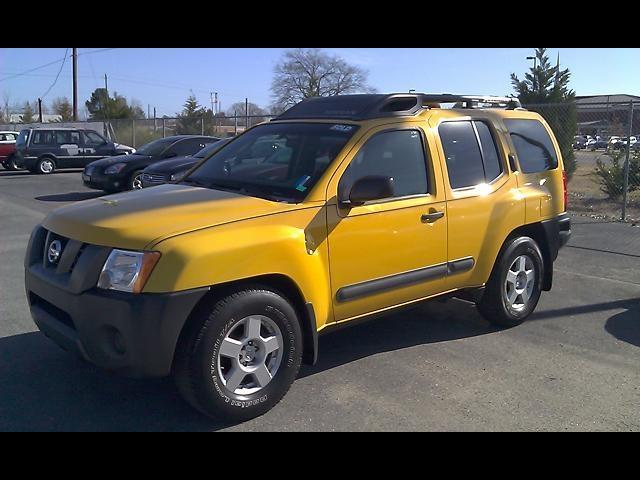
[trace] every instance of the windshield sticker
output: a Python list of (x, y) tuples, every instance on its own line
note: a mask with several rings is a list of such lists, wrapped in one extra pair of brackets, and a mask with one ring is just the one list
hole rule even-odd
[(348, 132), (352, 130), (354, 126), (341, 124), (335, 124), (337, 125), (333, 125), (330, 129), (335, 131)]
[(296, 182), (296, 190), (301, 191), (299, 192), (303, 192), (308, 188), (304, 185), (311, 179), (311, 176), (306, 175), (302, 177)]

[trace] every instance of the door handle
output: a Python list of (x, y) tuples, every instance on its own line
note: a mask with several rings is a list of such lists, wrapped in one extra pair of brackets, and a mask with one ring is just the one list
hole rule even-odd
[(422, 214), (421, 219), (422, 223), (431, 223), (443, 217), (444, 217), (445, 213), (440, 211), (431, 211), (430, 213), (426, 214)]

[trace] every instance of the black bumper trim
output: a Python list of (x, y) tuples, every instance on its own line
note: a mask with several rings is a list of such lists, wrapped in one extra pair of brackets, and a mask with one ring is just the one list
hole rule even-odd
[(131, 294), (94, 288), (77, 294), (71, 292), (42, 276), (42, 272), (32, 273), (31, 268), (26, 271), (26, 289), (32, 316), (39, 329), (56, 343), (66, 350), (73, 351), (95, 365), (130, 377), (162, 377), (170, 374), (175, 348), (182, 328), (196, 305), (210, 289), (204, 288), (173, 293), (153, 293)]
[(553, 262), (557, 258), (560, 247), (561, 248), (569, 241), (571, 234), (571, 222), (568, 213), (564, 213), (552, 218), (541, 222), (545, 232), (550, 251), (551, 259)]

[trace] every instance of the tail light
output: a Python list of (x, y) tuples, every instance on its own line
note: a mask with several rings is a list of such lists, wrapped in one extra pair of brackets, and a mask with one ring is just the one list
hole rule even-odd
[(568, 197), (567, 180), (567, 176), (566, 171), (563, 170), (562, 174), (563, 176), (563, 184), (564, 204), (564, 209), (565, 213), (567, 211), (568, 203)]

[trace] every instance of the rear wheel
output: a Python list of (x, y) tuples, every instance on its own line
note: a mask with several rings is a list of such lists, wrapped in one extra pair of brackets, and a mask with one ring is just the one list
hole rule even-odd
[(56, 167), (55, 161), (51, 158), (45, 157), (38, 161), (36, 168), (36, 172), (42, 174), (46, 175), (51, 174), (55, 171)]
[(7, 160), (5, 164), (5, 167), (7, 170), (16, 171), (20, 170), (16, 162), (16, 160), (15, 156), (10, 156)]
[(482, 297), (477, 304), (478, 309), (484, 318), (491, 323), (501, 326), (512, 327), (520, 324), (533, 312), (540, 298), (544, 265), (540, 249), (533, 239), (524, 236), (510, 239), (502, 249), (502, 253), (495, 265)]
[(240, 291), (218, 301), (212, 307), (204, 308), (194, 317), (179, 341), (174, 366), (174, 376), (178, 389), (188, 402), (206, 415), (237, 421), (246, 420), (263, 414), (277, 404), (286, 393), (295, 379), (301, 364), (302, 354), (302, 336), (295, 310), (288, 301), (274, 291), (257, 288)]

